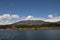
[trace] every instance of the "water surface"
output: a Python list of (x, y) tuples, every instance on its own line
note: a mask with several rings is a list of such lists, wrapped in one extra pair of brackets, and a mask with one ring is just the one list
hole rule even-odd
[(60, 30), (0, 30), (0, 40), (60, 40)]

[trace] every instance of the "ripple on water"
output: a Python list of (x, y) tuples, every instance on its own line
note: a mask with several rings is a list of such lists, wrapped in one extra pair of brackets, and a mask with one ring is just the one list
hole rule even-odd
[(0, 30), (0, 40), (60, 40), (60, 30)]

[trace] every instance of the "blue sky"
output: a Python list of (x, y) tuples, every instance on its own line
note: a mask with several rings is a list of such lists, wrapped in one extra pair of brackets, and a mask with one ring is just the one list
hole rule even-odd
[(35, 17), (48, 17), (46, 16), (50, 14), (54, 15), (57, 14), (55, 15), (60, 15), (60, 0), (0, 0), (0, 15), (2, 15), (6, 13), (9, 14), (16, 14), (22, 17), (22, 16), (26, 16), (31, 15)]
[[(30, 20), (28, 19), (33, 20), (31, 19), (38, 20), (42, 20), (48, 22), (55, 22), (60, 21), (60, 0), (0, 0), (0, 24), (4, 24), (2, 23), (6, 24), (11, 23), (18, 21), (22, 19), (23, 16), (25, 20)], [(53, 16), (54, 15), (56, 16)], [(48, 18), (49, 18), (49, 19), (48, 20)], [(57, 19), (57, 20), (56, 21), (56, 19)]]

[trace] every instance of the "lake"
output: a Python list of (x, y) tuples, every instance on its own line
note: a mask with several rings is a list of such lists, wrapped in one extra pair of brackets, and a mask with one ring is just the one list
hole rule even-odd
[(60, 40), (60, 30), (0, 30), (0, 40)]

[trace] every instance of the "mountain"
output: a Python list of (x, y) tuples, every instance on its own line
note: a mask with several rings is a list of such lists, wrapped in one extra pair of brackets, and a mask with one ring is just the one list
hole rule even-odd
[(23, 20), (9, 25), (0, 25), (0, 29), (13, 28), (13, 29), (23, 27), (21, 28), (25, 28), (36, 27), (34, 28), (39, 27), (37, 28), (44, 27), (50, 27), (55, 28), (56, 27), (60, 27), (60, 21), (56, 22), (47, 22), (40, 20)]
[(33, 16), (29, 16), (24, 19), (20, 21), (13, 24), (14, 25), (48, 25), (56, 23), (58, 23), (56, 24), (60, 23), (60, 22), (46, 22), (40, 19), (34, 18)]
[(16, 26), (21, 25), (38, 25), (46, 27), (57, 27), (58, 26), (59, 28), (60, 24), (60, 21), (56, 22), (47, 22), (40, 20), (25, 20), (23, 21), (24, 20), (17, 22), (11, 25), (18, 25)]
[(13, 24), (14, 25), (38, 25), (45, 24), (45, 22), (41, 20), (27, 20), (23, 21), (20, 21)]

